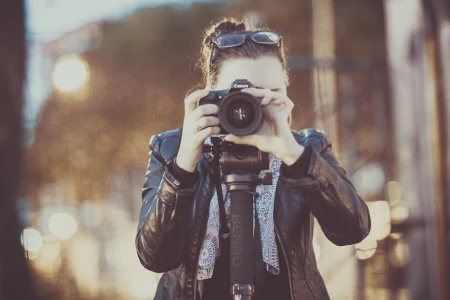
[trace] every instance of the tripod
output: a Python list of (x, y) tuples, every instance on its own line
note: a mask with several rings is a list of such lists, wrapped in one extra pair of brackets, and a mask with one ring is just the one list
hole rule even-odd
[[(268, 153), (263, 152), (252, 146), (244, 146), (226, 142), (217, 137), (211, 137), (213, 145), (210, 149), (214, 156), (214, 165), (216, 177), (216, 184), (218, 195), (222, 195), (220, 180), (220, 170), (222, 171), (223, 181), (226, 185), (230, 196), (230, 230), (228, 235), (227, 226), (223, 199), (219, 198), (219, 204), (221, 224), (221, 237), (226, 238), (230, 237), (230, 293), (234, 300), (240, 300), (242, 299), (251, 300), (254, 292), (254, 248), (253, 221), (253, 204), (256, 194), (256, 188), (258, 184), (271, 184), (272, 180), (272, 174), (268, 172), (264, 172), (264, 178), (259, 177), (260, 172), (269, 169), (269, 158)], [(207, 150), (203, 152), (210, 152)]]

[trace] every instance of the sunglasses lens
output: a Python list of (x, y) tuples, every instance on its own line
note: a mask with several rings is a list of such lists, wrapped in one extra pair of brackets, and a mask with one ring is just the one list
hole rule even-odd
[(265, 31), (263, 32), (258, 32), (252, 35), (252, 38), (255, 42), (263, 44), (275, 44), (279, 43), (280, 39), (280, 36), (273, 32)]
[(231, 35), (226, 35), (220, 36), (216, 39), (216, 43), (219, 48), (223, 48), (234, 47), (240, 45), (242, 45), (245, 41), (245, 36), (243, 35), (235, 35), (229, 34)]

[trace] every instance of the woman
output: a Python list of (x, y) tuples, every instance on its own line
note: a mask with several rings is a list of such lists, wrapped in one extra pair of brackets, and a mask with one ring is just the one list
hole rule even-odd
[(253, 300), (268, 299), (330, 299), (318, 270), (312, 246), (313, 216), (317, 218), (327, 238), (337, 245), (355, 244), (364, 239), (370, 231), (370, 219), (367, 207), (356, 191), (332, 152), (330, 140), (321, 132), (311, 129), (295, 132), (291, 131), (289, 121), (293, 103), (287, 95), (287, 67), (280, 34), (269, 31), (261, 31), (234, 20), (225, 20), (209, 28), (204, 38), (202, 64), (207, 89), (192, 92), (185, 100), (185, 114), (183, 128), (153, 136), (150, 142), (150, 159), (143, 191), (143, 202), (136, 242), (137, 252), (143, 266), (154, 272), (165, 272), (159, 283), (155, 299), (229, 299), (229, 239), (219, 239), (218, 196), (214, 187), (211, 157), (202, 153), (203, 145), (209, 142), (209, 136), (220, 134), (218, 106), (211, 104), (197, 106), (198, 100), (208, 95), (209, 90), (225, 90), (235, 79), (246, 79), (257, 87), (241, 90), (260, 99), (264, 114), (264, 123), (256, 133), (246, 136), (226, 135), (225, 140), (229, 142), (252, 145), (270, 154), (270, 166), (273, 176), (272, 186), (258, 186), (259, 195), (256, 200), (256, 208), (259, 225), (254, 232), (260, 241), (262, 262), (266, 268), (258, 275)]

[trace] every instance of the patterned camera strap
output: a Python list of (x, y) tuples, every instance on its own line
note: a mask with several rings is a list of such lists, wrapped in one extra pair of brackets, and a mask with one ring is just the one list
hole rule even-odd
[[(263, 260), (268, 271), (275, 275), (279, 275), (279, 261), (275, 235), (273, 214), (274, 208), (274, 200), (276, 187), (280, 173), (281, 161), (272, 154), (269, 154), (270, 162), (270, 172), (272, 172), (273, 179), (271, 185), (258, 185), (256, 189), (258, 196), (255, 201), (254, 214), (256, 209), (259, 218)], [(213, 197), (211, 201), (207, 226), (207, 230), (203, 242), (198, 265), (197, 280), (203, 280), (211, 278), (213, 274), (215, 262), (220, 255), (220, 239), (219, 235), (220, 221), (217, 191), (215, 188)], [(222, 184), (223, 198), (225, 201), (225, 209), (229, 225), (230, 201), (230, 197), (225, 184)], [(212, 145), (210, 138), (206, 138), (205, 144)], [(213, 154), (207, 153), (208, 159), (211, 160)]]

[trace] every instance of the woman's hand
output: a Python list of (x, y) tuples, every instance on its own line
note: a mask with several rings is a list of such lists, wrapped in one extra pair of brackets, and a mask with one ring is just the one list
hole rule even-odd
[(210, 116), (213, 115), (217, 115), (219, 106), (211, 104), (202, 105), (197, 107), (198, 100), (208, 95), (209, 91), (207, 90), (197, 90), (184, 99), (185, 112), (181, 142), (179, 151), (176, 160), (178, 166), (187, 171), (194, 172), (201, 157), (204, 141), (208, 136), (220, 133), (219, 120), (216, 116)]
[(285, 164), (290, 165), (296, 161), (304, 151), (304, 147), (297, 143), (292, 133), (288, 122), (288, 118), (295, 104), (289, 99), (287, 95), (281, 92), (272, 91), (268, 89), (249, 88), (241, 90), (258, 98), (262, 98), (261, 104), (263, 108), (264, 122), (260, 129), (256, 133), (245, 136), (235, 136), (230, 134), (226, 136), (225, 140), (231, 142), (238, 144), (246, 144), (254, 146), (265, 152), (273, 153), (277, 157), (281, 159)]

